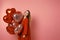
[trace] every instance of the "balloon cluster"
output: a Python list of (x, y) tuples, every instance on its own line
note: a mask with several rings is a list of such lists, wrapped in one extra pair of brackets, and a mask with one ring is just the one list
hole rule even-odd
[[(22, 20), (23, 16), (21, 12), (15, 10), (15, 8), (7, 9), (6, 12), (7, 15), (4, 16), (3, 19), (5, 22), (8, 23), (8, 26), (7, 29), (9, 29), (10, 28), (10, 30), (7, 30), (8, 32), (11, 32), (12, 35), (13, 33), (17, 33), (21, 31), (18, 31), (18, 30), (21, 30), (23, 28), (21, 24), (19, 24), (21, 21)], [(13, 29), (11, 27), (13, 27)], [(16, 27), (18, 27), (16, 28)], [(14, 30), (13, 29), (14, 29)], [(13, 31), (12, 31), (13, 30)]]

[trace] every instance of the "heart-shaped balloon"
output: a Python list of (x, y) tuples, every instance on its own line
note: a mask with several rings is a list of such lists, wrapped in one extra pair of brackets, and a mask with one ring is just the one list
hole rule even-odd
[(14, 13), (13, 16), (13, 20), (14, 18), (15, 22), (20, 22), (22, 20), (23, 16), (21, 13)]
[(15, 29), (14, 31), (16, 35), (17, 34), (21, 32), (23, 28), (22, 24), (19, 24)]
[(6, 14), (11, 15), (15, 13), (16, 11), (16, 9), (14, 8), (10, 8), (12, 9), (7, 9), (6, 12)]

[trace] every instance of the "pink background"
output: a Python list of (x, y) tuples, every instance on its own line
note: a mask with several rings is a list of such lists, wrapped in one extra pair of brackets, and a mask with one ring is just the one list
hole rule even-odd
[(28, 9), (31, 11), (32, 20), (31, 23), (31, 36), (32, 40), (60, 40), (60, 0), (0, 0), (0, 40), (17, 40), (17, 39), (16, 35), (11, 35), (6, 31), (6, 27), (7, 25), (3, 20), (3, 16), (6, 15), (5, 12), (6, 9), (9, 8), (15, 8), (19, 11), (22, 11), (23, 12)]

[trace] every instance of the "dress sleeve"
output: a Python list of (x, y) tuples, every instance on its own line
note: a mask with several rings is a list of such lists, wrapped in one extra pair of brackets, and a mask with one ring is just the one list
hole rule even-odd
[(23, 33), (21, 34), (26, 35), (27, 34), (28, 26), (28, 19), (27, 18), (23, 20), (23, 25), (24, 29), (23, 27)]

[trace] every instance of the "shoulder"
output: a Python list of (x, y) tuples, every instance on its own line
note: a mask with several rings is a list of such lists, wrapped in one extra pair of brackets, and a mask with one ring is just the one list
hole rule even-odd
[(28, 23), (28, 18), (23, 18), (22, 22), (23, 24)]

